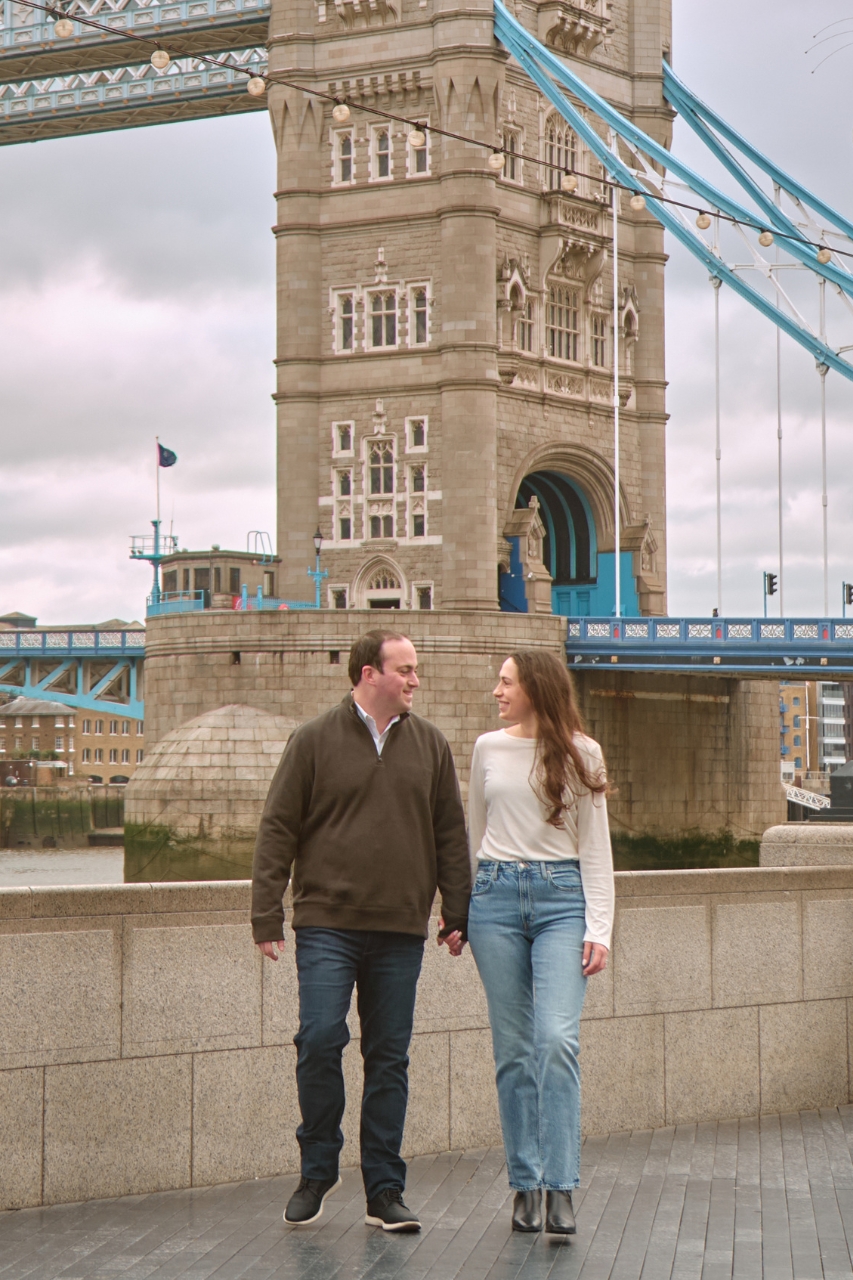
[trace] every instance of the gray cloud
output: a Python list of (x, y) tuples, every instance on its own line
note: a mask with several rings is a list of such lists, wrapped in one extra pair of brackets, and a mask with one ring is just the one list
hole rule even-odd
[[(47, 622), (142, 616), (150, 574), (126, 559), (128, 534), (146, 531), (153, 511), (152, 439), (157, 432), (181, 459), (163, 478), (163, 514), (188, 546), (244, 546), (248, 528), (274, 528), (274, 247), (269, 228), (274, 218), (275, 156), (267, 118), (261, 114), (0, 149), (0, 331), (0, 609), (27, 608)], [(678, 75), (785, 167), (841, 208), (853, 213), (853, 48), (810, 75), (813, 57), (804, 53), (818, 27), (851, 15), (835, 0), (807, 7), (798, 0), (717, 0), (712, 7), (674, 0), (674, 60)], [(667, 272), (668, 469), (670, 610), (707, 614), (716, 600), (712, 295), (705, 272), (675, 245)], [(776, 568), (775, 330), (744, 303), (725, 291), (722, 299), (724, 604), (728, 613), (761, 612), (761, 571)], [(786, 608), (799, 613), (821, 610), (822, 600), (818, 396), (813, 360), (784, 338)], [(853, 388), (834, 375), (828, 383), (829, 497), (832, 607), (843, 577), (853, 578), (853, 437), (850, 430)], [(676, 123), (676, 148), (711, 176), (718, 174), (688, 130)]]

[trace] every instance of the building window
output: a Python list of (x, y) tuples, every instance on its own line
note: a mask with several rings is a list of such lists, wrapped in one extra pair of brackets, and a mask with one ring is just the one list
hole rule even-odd
[(607, 320), (605, 316), (598, 314), (592, 314), (592, 362), (595, 367), (607, 367)]
[(213, 589), (214, 593), (221, 593), (221, 567), (217, 566), (213, 570)]
[(136, 732), (137, 736), (144, 736), (144, 721), (140, 720), (141, 721), (137, 721)]
[(67, 719), (67, 727), (71, 729), (75, 728), (75, 717), (69, 716)]
[(347, 609), (347, 592), (346, 588), (339, 588), (332, 591), (333, 599), (333, 605), (335, 609)]
[(369, 461), (369, 483), (371, 495), (390, 494), (394, 492), (394, 456), (393, 445), (389, 442), (381, 442), (377, 441), (371, 445)]
[(794, 763), (796, 769), (802, 769), (802, 757), (796, 757)]
[(340, 517), (339, 522), (339, 539), (342, 541), (349, 541), (352, 537), (352, 530), (351, 517)]
[(417, 606), (418, 610), (432, 610), (432, 588), (429, 586), (419, 586), (417, 589)]
[(353, 352), (355, 343), (355, 326), (354, 293), (347, 292), (336, 295), (335, 318), (335, 352)]
[(397, 298), (394, 292), (372, 294), (370, 299), (371, 343), (372, 348), (395, 347), (397, 343)]
[(800, 706), (800, 698), (799, 696), (795, 696), (792, 700), (792, 704), (796, 706)]
[(165, 593), (176, 593), (178, 589), (177, 586), (177, 569), (167, 570), (162, 572), (162, 591)]
[(424, 146), (415, 147), (408, 143), (407, 158), (407, 178), (429, 175), (429, 136), (427, 127), (424, 125), (418, 130), (424, 134)]
[(353, 451), (353, 424), (350, 422), (333, 424), (333, 435), (334, 441), (333, 452), (337, 454), (351, 454)]
[(338, 492), (339, 496), (350, 496), (352, 491), (352, 472), (347, 470), (338, 472)]
[(417, 466), (412, 468), (411, 473), (411, 486), (412, 492), (419, 493), (424, 493), (426, 490), (426, 468), (423, 466)]
[(354, 180), (355, 175), (354, 160), (354, 140), (351, 130), (333, 134), (333, 184), (351, 184)]
[(516, 343), (519, 350), (533, 352), (534, 328), (534, 321), (533, 300), (528, 298), (522, 302), (519, 316), (516, 326)]
[(801, 728), (801, 719), (800, 715), (793, 715), (793, 728)]
[(521, 150), (520, 136), (516, 130), (507, 129), (503, 131), (502, 143), (505, 159), (502, 175), (505, 180), (514, 183), (522, 183), (522, 162), (520, 154)]
[(182, 589), (185, 593), (190, 590), (190, 571), (188, 567), (184, 567), (182, 574)]
[(23, 721), (21, 717), (16, 717), (14, 728), (23, 728)]
[(88, 736), (91, 732), (91, 721), (88, 719), (84, 719), (82, 722), (82, 733)]
[(390, 539), (394, 537), (393, 526), (393, 516), (389, 514), (382, 515), (374, 515), (370, 517), (370, 535), (371, 539), (383, 538)]
[[(64, 728), (65, 726), (64, 717), (56, 717), (54, 721), (54, 728)], [(37, 720), (33, 720), (33, 728), (37, 724)]]
[[(31, 740), (31, 750), (37, 752), (40, 748), (40, 739), (37, 737), (33, 737)], [(60, 738), (58, 741), (62, 741)]]
[(130, 763), (130, 751), (127, 749), (123, 749), (121, 752), (121, 763)]
[(35, 729), (40, 727), (40, 721), (38, 716), (33, 716), (31, 720), (31, 728)]
[(428, 328), (428, 296), (427, 289), (418, 287), (410, 293), (409, 345), (422, 345), (427, 344), (429, 339)]
[(425, 536), (425, 515), (421, 512), (415, 512), (412, 518), (412, 537), (417, 538), (421, 538)]
[(229, 593), (233, 596), (239, 595), (241, 590), (241, 581), (240, 583), (241, 572), (239, 567), (229, 567)]
[(91, 763), (91, 759), (92, 757), (90, 748), (84, 748), (82, 752), (82, 763)]
[(130, 722), (126, 720), (123, 720), (121, 730), (122, 736), (128, 736), (130, 732)]
[(118, 764), (118, 749), (110, 749), (109, 754), (109, 764)]
[(0, 738), (0, 753), (5, 754), (6, 748), (6, 742), (5, 738)]
[(118, 720), (109, 720), (109, 732), (110, 736), (118, 736)]
[(103, 763), (103, 749), (97, 747), (94, 752), (94, 763)]
[(546, 331), (546, 343), (549, 356), (559, 359), (577, 361), (579, 357), (580, 331), (579, 325), (580, 303), (579, 289), (552, 285), (549, 290), (549, 296)]
[(23, 749), (23, 738), (17, 735), (14, 739), (14, 750), (19, 751)]
[(797, 747), (802, 745), (801, 736), (796, 734), (793, 737), (793, 746)]
[(104, 731), (104, 721), (97, 719), (95, 722), (95, 730), (94, 728), (95, 735), (102, 735)]
[(275, 575), (273, 571), (264, 571), (263, 578), (263, 594), (265, 598), (271, 599), (275, 598)]
[(562, 121), (561, 117), (552, 116), (546, 125), (545, 146), (545, 158), (548, 164), (548, 187), (552, 190), (559, 190), (562, 174), (566, 171), (574, 171), (577, 167), (577, 139), (573, 131)]
[(389, 128), (385, 126), (377, 126), (371, 132), (371, 170), (370, 175), (371, 181), (381, 181), (390, 179), (392, 175), (391, 136)]
[(61, 753), (64, 749), (64, 738), (61, 736), (56, 736), (54, 750)]
[(407, 451), (427, 451), (427, 418), (408, 418), (405, 423), (406, 431)]

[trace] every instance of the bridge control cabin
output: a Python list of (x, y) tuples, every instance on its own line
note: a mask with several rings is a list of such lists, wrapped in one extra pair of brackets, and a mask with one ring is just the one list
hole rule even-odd
[[(263, 600), (272, 600), (277, 596), (279, 557), (269, 553), (222, 550), (218, 545), (206, 550), (192, 551), (183, 549), (163, 558), (161, 565), (161, 604), (159, 609), (149, 601), (149, 612), (184, 612), (188, 607), (197, 608), (232, 609), (240, 606), (245, 592), (249, 601), (256, 601), (259, 589)], [(306, 578), (304, 595), (308, 596), (311, 585)]]

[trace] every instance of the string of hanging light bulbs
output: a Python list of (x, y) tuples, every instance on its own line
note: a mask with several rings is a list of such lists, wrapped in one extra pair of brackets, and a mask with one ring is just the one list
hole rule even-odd
[[(464, 135), (364, 104), (351, 103), (338, 96), (290, 81), (274, 73), (259, 77), (251, 70), (198, 53), (191, 53), (193, 59), (220, 69), (229, 69), (247, 76), (246, 90), (251, 96), (260, 97), (266, 92), (269, 84), (290, 88), (334, 104), (331, 115), (337, 124), (348, 123), (352, 109), (408, 126), (408, 143), (414, 150), (426, 146), (427, 132), (489, 150), (487, 165), (497, 176), (505, 168), (507, 153), (504, 148)], [(54, 19), (54, 35), (61, 40), (74, 36), (74, 22), (112, 36), (156, 46), (149, 60), (155, 70), (164, 71), (173, 58), (155, 38), (125, 30), (119, 31), (94, 19), (75, 14), (72, 22), (65, 9), (33, 0), (15, 0), (19, 5), (46, 13)], [(759, 232), (758, 243), (763, 247), (770, 247), (776, 241), (792, 241), (815, 249), (817, 262), (825, 266), (834, 256), (853, 257), (853, 251), (838, 249), (831, 250), (824, 244), (799, 235), (778, 231), (772, 232), (762, 223), (742, 220), (716, 211), (713, 216), (722, 221)], [(573, 168), (522, 152), (512, 152), (513, 158), (560, 173), (560, 189), (570, 195), (578, 189), (580, 174)], [(655, 193), (652, 200), (698, 214), (694, 222), (702, 232), (711, 226), (712, 216), (702, 207)], [(646, 194), (603, 175), (595, 180), (605, 187), (630, 192), (629, 206), (636, 212), (646, 208)]]

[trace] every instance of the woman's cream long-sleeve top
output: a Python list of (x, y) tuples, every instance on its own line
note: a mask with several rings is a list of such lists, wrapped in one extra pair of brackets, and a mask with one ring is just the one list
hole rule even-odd
[[(518, 738), (501, 729), (480, 736), (474, 745), (469, 792), (469, 838), (473, 861), (538, 862), (578, 860), (585, 899), (585, 940), (610, 946), (614, 912), (614, 880), (606, 801), (603, 795), (583, 790), (564, 814), (562, 828), (546, 823), (546, 810), (533, 787), (536, 739)], [(599, 745), (589, 737), (578, 735), (575, 740), (590, 776), (603, 775), (603, 757)]]

